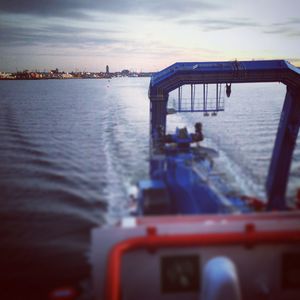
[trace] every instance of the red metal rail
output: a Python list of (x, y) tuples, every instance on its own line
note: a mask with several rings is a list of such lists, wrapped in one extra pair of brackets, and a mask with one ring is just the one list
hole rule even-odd
[(149, 235), (129, 239), (121, 242), (115, 245), (110, 253), (107, 271), (106, 300), (121, 300), (121, 258), (124, 253), (137, 249), (154, 249), (168, 247), (183, 247), (204, 246), (208, 246), (241, 244), (247, 246), (253, 246), (259, 244), (295, 243), (300, 243), (300, 229), (287, 231), (270, 231), (261, 232), (255, 231), (255, 226), (252, 224), (246, 224), (244, 232), (230, 232), (216, 233), (194, 234), (184, 235), (186, 234), (162, 235), (156, 235), (156, 227), (149, 227), (147, 230)]

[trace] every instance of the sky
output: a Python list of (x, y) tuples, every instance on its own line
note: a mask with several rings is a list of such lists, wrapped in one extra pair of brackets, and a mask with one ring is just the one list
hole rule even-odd
[(13, 72), (24, 69), (44, 71), (56, 68), (67, 71), (105, 71), (105, 66), (109, 65), (111, 72), (127, 69), (134, 71), (158, 71), (177, 61), (216, 61), (266, 59), (285, 59), (300, 67), (300, 1), (294, 0), (162, 0), (0, 0), (0, 70)]

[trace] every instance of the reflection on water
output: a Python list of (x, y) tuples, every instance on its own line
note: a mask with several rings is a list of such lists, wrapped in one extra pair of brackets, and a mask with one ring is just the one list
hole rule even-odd
[(103, 80), (39, 81), (24, 81), (0, 82), (0, 131), (1, 135), (0, 158), (0, 195), (1, 199), (0, 218), (1, 253), (0, 260), (2, 271), (0, 275), (1, 293), (5, 292), (7, 299), (16, 299), (16, 287), (18, 287), (17, 295), (25, 295), (19, 299), (45, 299), (45, 293), (55, 287), (75, 284), (89, 276), (88, 254), (90, 229), (106, 222), (111, 222), (122, 214), (122, 208), (126, 203), (126, 186), (147, 174), (148, 138), (148, 111), (147, 90), (148, 80), (117, 80)]
[[(149, 78), (122, 78), (109, 80), (0, 81), (0, 132), (1, 136), (0, 155), (0, 211), (1, 225), (0, 229), (1, 249), (0, 263), (2, 270), (0, 276), (2, 293), (6, 294), (5, 299), (45, 299), (47, 292), (53, 288), (68, 285), (75, 285), (89, 277), (88, 259), (90, 232), (91, 227), (113, 222), (126, 212), (128, 187), (141, 178), (145, 178), (148, 172), (149, 118), (149, 104), (147, 93)], [(200, 114), (169, 115), (169, 130), (179, 125), (186, 125), (192, 129), (194, 123), (199, 120), (203, 122), (207, 145), (216, 148), (220, 153), (220, 157), (215, 163), (217, 169), (234, 191), (264, 197), (264, 182), (268, 167), (285, 90), (282, 85), (255, 84), (251, 85), (233, 85), (231, 98), (226, 103), (226, 111), (218, 116), (205, 118)], [(300, 153), (298, 145), (293, 165), (289, 195), (294, 195), (300, 177)]]

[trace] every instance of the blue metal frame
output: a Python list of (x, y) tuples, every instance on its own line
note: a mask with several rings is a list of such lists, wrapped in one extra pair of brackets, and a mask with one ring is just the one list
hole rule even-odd
[[(239, 83), (262, 82), (281, 82), (287, 86), (287, 93), (285, 99), (277, 134), (269, 171), (266, 183), (268, 198), (268, 208), (271, 210), (278, 209), (280, 210), (285, 208), (285, 194), (290, 166), (300, 124), (300, 70), (284, 60), (269, 60), (265, 61), (244, 61), (222, 62), (194, 62), (176, 63), (152, 76), (149, 88), (150, 110), (150, 123), (151, 145), (154, 146), (157, 139), (157, 128), (160, 127), (165, 131), (166, 125), (167, 105), (169, 94), (171, 91), (186, 84)], [(151, 158), (151, 173), (154, 174), (158, 163), (154, 157)]]
[(300, 124), (300, 91), (296, 92), (287, 87), (287, 91), (282, 112), (273, 153), (266, 185), (269, 202), (268, 205), (269, 209), (284, 209), (284, 202), (281, 200), (284, 199), (286, 190), (288, 177), (293, 153), (295, 146)]

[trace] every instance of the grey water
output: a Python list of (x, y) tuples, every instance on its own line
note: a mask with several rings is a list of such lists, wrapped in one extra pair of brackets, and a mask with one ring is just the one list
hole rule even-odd
[[(147, 97), (149, 78), (116, 78), (109, 80), (60, 80), (38, 81), (0, 81), (0, 255), (0, 294), (2, 299), (46, 299), (49, 292), (55, 288), (63, 286), (73, 286), (79, 289), (90, 275), (89, 255), (90, 243), (90, 231), (93, 227), (111, 224), (126, 214), (129, 199), (128, 194), (131, 185), (148, 176), (149, 116), (149, 101)], [(205, 117), (200, 113), (190, 114), (186, 113), (168, 116), (168, 130), (172, 130), (177, 126), (186, 126), (191, 130), (196, 121), (203, 122), (205, 139), (203, 144), (216, 149), (220, 153), (215, 162), (215, 170), (235, 193), (265, 198), (264, 184), (267, 173), (286, 88), (279, 84), (238, 84), (232, 86), (232, 96), (226, 100), (225, 112), (221, 112), (215, 117)], [(293, 198), (300, 185), (300, 150), (298, 137), (287, 194), (288, 198)]]

